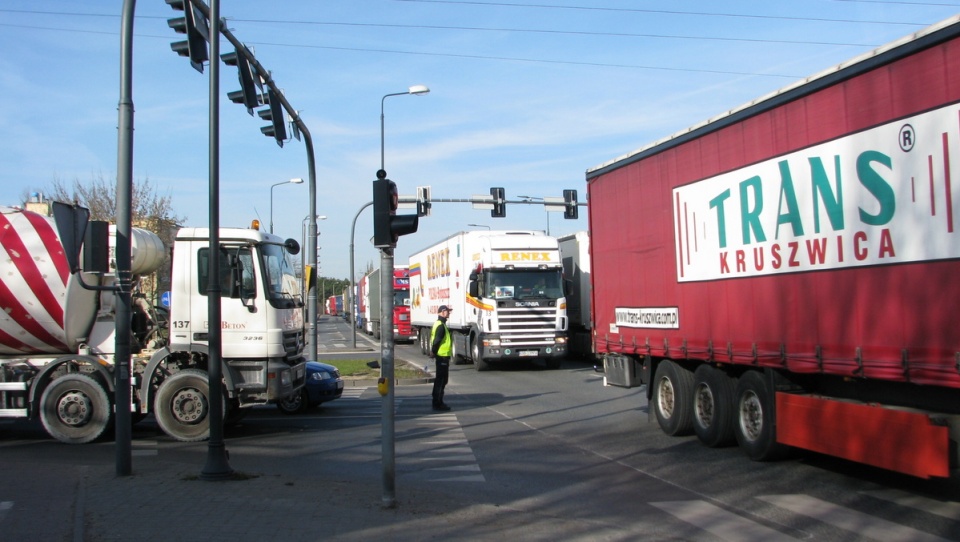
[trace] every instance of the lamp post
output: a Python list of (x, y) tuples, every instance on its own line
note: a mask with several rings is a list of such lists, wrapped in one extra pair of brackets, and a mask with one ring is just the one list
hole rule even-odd
[[(384, 397), (382, 408), (382, 434), (381, 438), (382, 448), (382, 505), (387, 508), (396, 507), (395, 488), (395, 418), (394, 405), (395, 401), (394, 362), (394, 338), (391, 325), (387, 327), (387, 333), (381, 333), (381, 382), (386, 383), (386, 392), (380, 392)], [(392, 315), (394, 308), (393, 286), (394, 266), (394, 254), (392, 248), (381, 248), (380, 283), (381, 315)], [(384, 162), (384, 102), (387, 97), (410, 94), (415, 95), (423, 95), (429, 93), (429, 88), (423, 85), (413, 85), (406, 92), (386, 94), (381, 99), (380, 127), (381, 131), (381, 160), (380, 169), (377, 173), (378, 180), (386, 178)]]
[(415, 85), (410, 87), (406, 92), (394, 93), (384, 95), (381, 100), (380, 128), (381, 142), (381, 160), (380, 169), (384, 171), (384, 102), (387, 97), (403, 95), (424, 95), (429, 93), (430, 91), (428, 87), (424, 85)]
[(301, 184), (305, 181), (301, 178), (295, 178), (288, 181), (281, 182), (271, 185), (270, 196), (270, 228), (269, 232), (274, 234), (273, 221), (273, 189), (277, 186), (288, 184)]

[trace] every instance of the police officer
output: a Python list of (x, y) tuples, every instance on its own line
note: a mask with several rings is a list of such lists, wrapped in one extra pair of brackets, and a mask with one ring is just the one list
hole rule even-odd
[(433, 410), (442, 411), (449, 411), (450, 407), (443, 402), (444, 390), (449, 378), (449, 366), (452, 353), (452, 337), (446, 324), (451, 308), (445, 305), (441, 305), (438, 310), (438, 318), (431, 330), (431, 352), (430, 357), (435, 358), (436, 367), (434, 384), (432, 393), (433, 403)]

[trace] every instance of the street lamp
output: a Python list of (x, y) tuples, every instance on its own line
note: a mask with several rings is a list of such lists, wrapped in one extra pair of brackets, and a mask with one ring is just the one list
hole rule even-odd
[(271, 235), (274, 231), (273, 226), (273, 189), (277, 186), (287, 184), (301, 184), (305, 181), (301, 178), (295, 178), (288, 181), (281, 182), (271, 185), (270, 196), (270, 231)]
[(471, 224), (467, 224), (467, 226), (476, 227), (483, 227), (488, 229), (486, 230), (490, 230), (492, 228), (488, 225), (478, 224), (469, 223)]
[(406, 92), (394, 93), (384, 95), (381, 100), (380, 130), (381, 140), (381, 165), (380, 169), (384, 171), (384, 102), (387, 97), (403, 95), (424, 95), (429, 93), (430, 91), (428, 87), (424, 85), (415, 85), (410, 87)]
[[(386, 390), (380, 393), (384, 397), (381, 416), (382, 420), (381, 441), (382, 459), (383, 505), (389, 509), (396, 506), (395, 491), (395, 429), (394, 406), (395, 402), (394, 363), (394, 341), (392, 326), (387, 326), (387, 333), (381, 333), (381, 382), (386, 383)], [(381, 282), (380, 286), (381, 314), (392, 315), (394, 303), (393, 293), (394, 255), (392, 248), (382, 248), (380, 262)], [(387, 94), (381, 98), (380, 132), (381, 138), (381, 160), (380, 169), (377, 173), (377, 179), (385, 179), (386, 175), (384, 163), (384, 102), (387, 97), (407, 94), (422, 95), (429, 93), (429, 88), (423, 85), (410, 86), (406, 92)], [(353, 280), (353, 271), (351, 267), (351, 280)]]

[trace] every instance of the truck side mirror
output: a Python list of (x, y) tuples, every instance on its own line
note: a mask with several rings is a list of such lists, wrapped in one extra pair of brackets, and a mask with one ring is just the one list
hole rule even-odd
[(468, 292), (471, 297), (479, 297), (479, 286), (474, 274), (472, 274), (471, 279), (468, 286)]
[(563, 279), (563, 284), (565, 297), (570, 297), (574, 291), (574, 287), (572, 279)]

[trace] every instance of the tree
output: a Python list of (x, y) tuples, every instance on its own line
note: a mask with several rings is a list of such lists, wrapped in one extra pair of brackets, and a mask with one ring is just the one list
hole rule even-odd
[[(159, 269), (155, 280), (145, 282), (142, 286), (144, 294), (155, 304), (161, 292), (170, 289), (170, 252), (178, 226), (187, 219), (173, 213), (171, 195), (161, 196), (157, 194), (149, 179), (133, 182), (131, 194), (131, 217), (132, 225), (152, 232), (159, 236), (167, 250), (164, 265)], [(74, 179), (71, 192), (60, 179), (55, 179), (51, 189), (47, 191), (46, 198), (69, 203), (76, 203), (90, 210), (90, 219), (116, 223), (116, 182), (109, 182), (99, 174), (86, 184)], [(26, 192), (22, 197), (24, 204), (27, 200)]]

